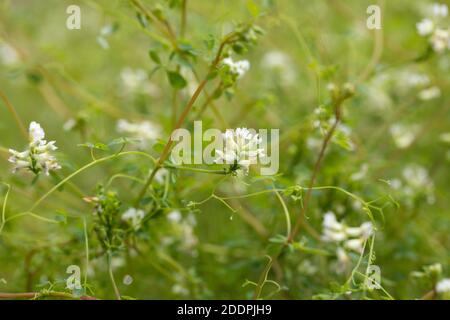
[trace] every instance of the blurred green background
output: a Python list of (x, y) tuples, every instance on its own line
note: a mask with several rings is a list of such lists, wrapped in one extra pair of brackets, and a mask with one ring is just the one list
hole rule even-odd
[[(266, 32), (257, 45), (235, 59), (248, 59), (251, 65), (249, 72), (239, 81), (233, 99), (222, 97), (213, 101), (230, 127), (280, 128), (280, 171), (274, 182), (280, 188), (308, 184), (323, 136), (316, 126), (318, 105), (326, 106), (329, 99), (327, 84), (351, 82), (357, 87), (355, 97), (345, 103), (343, 122), (338, 138), (328, 149), (315, 185), (331, 185), (346, 189), (368, 201), (380, 198), (384, 216), (376, 215), (375, 264), (381, 267), (383, 287), (396, 299), (419, 298), (432, 288), (413, 277), (411, 273), (436, 262), (443, 265), (442, 277), (450, 276), (449, 147), (449, 110), (450, 56), (448, 50), (442, 54), (428, 54), (428, 41), (417, 34), (416, 23), (426, 16), (432, 2), (399, 0), (378, 2), (382, 9), (382, 29), (374, 32), (366, 27), (367, 9), (374, 1), (187, 0), (186, 27), (183, 38), (180, 34), (181, 9), (177, 1), (140, 0), (149, 8), (160, 7), (171, 27), (196, 51), (195, 68), (201, 78), (205, 75), (212, 55), (206, 44), (210, 39), (219, 39), (237, 21), (255, 20)], [(63, 177), (92, 160), (88, 150), (76, 145), (87, 142), (108, 142), (122, 135), (115, 130), (117, 119), (149, 120), (162, 126), (164, 142), (171, 131), (174, 104), (179, 115), (188, 98), (192, 76), (185, 74), (190, 86), (174, 95), (165, 73), (149, 56), (149, 50), (157, 52), (166, 67), (172, 70), (180, 66), (158, 39), (165, 36), (153, 24), (143, 28), (129, 1), (0, 0), (0, 40), (14, 49), (17, 62), (0, 64), (0, 89), (9, 99), (26, 125), (33, 120), (42, 124), (49, 140), (56, 140)], [(142, 299), (201, 298), (235, 299), (253, 297), (252, 285), (242, 287), (246, 280), (256, 281), (267, 262), (265, 256), (270, 250), (270, 238), (285, 232), (285, 222), (279, 200), (271, 193), (227, 202), (239, 212), (235, 213), (215, 198), (191, 210), (187, 203), (206, 199), (215, 187), (222, 196), (249, 193), (271, 188), (271, 182), (251, 177), (222, 179), (216, 176), (179, 172), (170, 187), (170, 208), (181, 208), (182, 219), (175, 224), (167, 219), (169, 211), (151, 220), (138, 245), (139, 250), (118, 253), (115, 259), (115, 275), (122, 294)], [(95, 295), (102, 298), (113, 298), (106, 267), (98, 249), (92, 227), (92, 208), (67, 186), (46, 200), (35, 212), (49, 218), (66, 216), (66, 223), (56, 225), (25, 217), (6, 224), (0, 239), (0, 281), (0, 292), (36, 291), (52, 284), (63, 291), (67, 266), (77, 264), (86, 273), (82, 216), (87, 218), (91, 248), (88, 281)], [(298, 238), (309, 246), (330, 251), (329, 257), (298, 250), (284, 254), (268, 275), (282, 287), (272, 298), (309, 299), (316, 295), (339, 291), (333, 283), (343, 284), (349, 276), (336, 271), (334, 249), (301, 231)], [(0, 180), (12, 185), (6, 215), (24, 211), (55, 183), (55, 178), (42, 176), (34, 185), (32, 174), (12, 174), (7, 153), (0, 150)], [(314, 192), (307, 214), (309, 223), (321, 234), (323, 213), (331, 210), (351, 225), (359, 225), (369, 218), (351, 198), (335, 190)], [(81, 174), (73, 180), (86, 196), (93, 196), (98, 183), (106, 183), (114, 173), (124, 172), (144, 179), (151, 165), (144, 159), (131, 157), (104, 163)], [(0, 110), (0, 147), (22, 150), (26, 144), (13, 118), (2, 103)], [(125, 68), (145, 70), (147, 88), (124, 89), (123, 72)], [(140, 187), (128, 180), (117, 180), (113, 185), (126, 210)], [(81, 30), (68, 30), (66, 7), (75, 3), (81, 7)], [(202, 119), (207, 126), (226, 129), (208, 108)], [(300, 204), (285, 196), (293, 222), (300, 210)], [(72, 118), (82, 127), (67, 131), (62, 127)], [(429, 99), (423, 91), (437, 87), (440, 93)], [(134, 280), (128, 286), (121, 281), (126, 274)], [(197, 111), (206, 98), (202, 95), (195, 106)], [(339, 295), (335, 297), (362, 298), (361, 292), (351, 296)], [(268, 284), (265, 290), (268, 295), (277, 288)], [(380, 293), (372, 292), (366, 297), (381, 298)], [(209, 83), (206, 90), (211, 93), (216, 85)], [(351, 256), (353, 267), (359, 258)], [(96, 150), (98, 158), (105, 152)]]

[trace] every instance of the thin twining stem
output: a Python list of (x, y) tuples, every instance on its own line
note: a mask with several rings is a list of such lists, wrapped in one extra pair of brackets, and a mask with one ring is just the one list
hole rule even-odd
[(0, 90), (0, 97), (4, 102), (8, 110), (12, 115), (19, 128), (25, 139), (28, 139), (28, 133), (25, 126), (19, 116), (17, 112), (13, 106), (10, 102), (5, 94)]
[[(184, 122), (192, 108), (195, 102), (204, 88), (209, 79), (210, 74), (218, 65), (222, 58), (222, 53), (226, 45), (232, 40), (236, 33), (232, 32), (228, 35), (227, 35), (221, 43), (215, 58), (212, 63), (210, 67), (209, 71), (207, 75), (204, 79), (199, 85), (190, 99), (187, 104), (179, 118), (173, 130), (179, 129)], [(135, 201), (135, 207), (139, 207), (139, 203), (144, 196), (147, 190), (150, 186), (157, 172), (162, 166), (162, 165), (167, 158), (171, 149), (173, 143), (172, 136), (170, 136), (154, 168), (150, 174), (144, 186)]]
[(66, 299), (93, 300), (97, 300), (97, 297), (88, 296), (84, 295), (84, 296), (77, 297), (69, 293), (64, 292), (52, 291), (44, 291), (40, 292), (35, 292), (13, 293), (6, 293), (0, 292), (0, 299), (36, 299), (48, 297), (51, 298)]
[(287, 242), (292, 242), (295, 237), (299, 231), (301, 225), (307, 226), (304, 222), (305, 215), (307, 211), (311, 196), (313, 188), (323, 160), (325, 155), (325, 152), (333, 136), (335, 131), (339, 124), (341, 120), (342, 113), (341, 106), (344, 99), (337, 99), (335, 103), (335, 119), (333, 124), (327, 133), (323, 141), (322, 146), (314, 166), (313, 173), (309, 183), (302, 207), (296, 221), (294, 228), (290, 234)]
[[(341, 108), (342, 104), (345, 99), (343, 97), (339, 97), (334, 100), (335, 121), (327, 133), (323, 141), (322, 146), (314, 166), (313, 172), (302, 207), (296, 221), (294, 228), (287, 239), (286, 244), (292, 243), (295, 237), (298, 233), (302, 224), (306, 230), (315, 236), (313, 237), (320, 237), (314, 229), (309, 227), (309, 224), (305, 223), (304, 219), (310, 200), (313, 188), (318, 174), (327, 148), (333, 136), (335, 131), (339, 124), (342, 116), (342, 112)], [(271, 264), (269, 264), (261, 273), (254, 295), (254, 299), (258, 299), (260, 295), (265, 280), (264, 275), (270, 272)], [(280, 249), (271, 256), (271, 260), (276, 261), (283, 251)]]

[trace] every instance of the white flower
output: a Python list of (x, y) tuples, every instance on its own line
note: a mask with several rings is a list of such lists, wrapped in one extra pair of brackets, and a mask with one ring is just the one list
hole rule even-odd
[(413, 142), (416, 138), (417, 134), (419, 130), (419, 127), (415, 126), (410, 126), (399, 124), (395, 124), (390, 127), (390, 132), (397, 147), (401, 149), (403, 149), (409, 147)]
[(181, 222), (182, 216), (180, 212), (181, 211), (175, 210), (173, 211), (172, 211), (167, 215), (167, 219), (172, 222), (175, 223)]
[(420, 91), (418, 96), (420, 99), (425, 101), (428, 100), (434, 99), (440, 97), (441, 93), (441, 91), (438, 87), (434, 86), (427, 89)]
[(13, 66), (19, 63), (20, 61), (19, 56), (16, 50), (10, 45), (4, 42), (0, 42), (0, 62), (5, 65), (8, 66)]
[(239, 78), (240, 78), (249, 70), (250, 66), (250, 64), (248, 60), (235, 61), (230, 57), (223, 59), (223, 64), (229, 67), (230, 72), (234, 75), (235, 75)]
[(264, 149), (259, 147), (262, 141), (258, 134), (253, 134), (246, 128), (238, 128), (234, 130), (229, 129), (224, 133), (222, 135), (225, 143), (224, 150), (215, 150), (217, 158), (213, 161), (217, 163), (223, 163), (242, 166), (245, 172), (248, 172), (250, 164), (257, 164), (257, 158), (265, 156)]
[(430, 39), (430, 41), (434, 51), (438, 53), (442, 53), (448, 48), (449, 48), (450, 35), (448, 30), (440, 29), (436, 29)]
[(428, 19), (423, 19), (423, 20), (416, 24), (417, 32), (418, 30), (419, 35), (424, 36), (430, 35), (433, 32), (434, 28), (434, 23), (432, 20)]
[(424, 189), (432, 183), (429, 177), (428, 173), (426, 169), (418, 165), (412, 164), (413, 165), (408, 165), (403, 171), (403, 175), (408, 184), (415, 189)]
[(270, 51), (265, 54), (262, 59), (262, 67), (266, 69), (271, 69), (279, 73), (283, 82), (286, 84), (291, 84), (295, 80), (296, 76), (290, 57), (282, 51)]
[(358, 239), (352, 239), (348, 240), (344, 243), (344, 247), (350, 250), (352, 250), (358, 253), (362, 253), (363, 249), (364, 240), (360, 238), (356, 238)]
[(344, 249), (340, 247), (338, 247), (336, 251), (336, 254), (338, 262), (338, 273), (342, 273), (346, 271), (349, 268), (350, 264), (350, 258)]
[(63, 130), (66, 131), (70, 131), (75, 127), (77, 123), (75, 119), (71, 118), (67, 120), (63, 125)]
[(7, 160), (14, 165), (13, 169), (13, 173), (18, 170), (26, 168), (36, 174), (39, 174), (42, 170), (47, 176), (51, 170), (57, 170), (61, 168), (56, 159), (51, 153), (51, 152), (56, 150), (55, 141), (46, 142), (45, 137), (45, 132), (39, 124), (34, 121), (30, 123), (29, 130), (29, 145), (27, 150), (20, 152), (12, 149), (8, 149), (12, 156)]
[(440, 281), (436, 284), (436, 292), (441, 293), (445, 293), (450, 292), (450, 278), (447, 278)]
[(408, 84), (409, 85), (413, 87), (421, 87), (426, 86), (430, 83), (430, 79), (429, 78), (426, 74), (414, 73), (409, 73), (404, 72), (407, 74), (403, 74), (404, 78)]
[(129, 208), (122, 216), (122, 220), (127, 222), (132, 226), (134, 230), (138, 230), (141, 226), (143, 220), (145, 216), (145, 212), (142, 210), (133, 208)]
[(351, 180), (356, 181), (362, 180), (367, 174), (369, 167), (367, 163), (364, 163), (361, 167), (359, 171), (352, 174), (350, 177)]
[(141, 93), (147, 94), (153, 97), (157, 97), (160, 93), (160, 89), (154, 84), (149, 81), (148, 76), (145, 70), (141, 69), (134, 69), (127, 67), (122, 70), (120, 75), (122, 82), (123, 88), (126, 94), (130, 94)]
[(164, 184), (166, 178), (169, 173), (168, 169), (162, 168), (156, 172), (154, 179), (160, 184)]
[(328, 242), (342, 243), (345, 248), (356, 252), (361, 253), (363, 248), (364, 242), (372, 235), (373, 231), (373, 227), (371, 222), (367, 222), (363, 223), (360, 227), (349, 227), (342, 223), (337, 221), (335, 214), (330, 211), (324, 215), (323, 220), (323, 231), (322, 240)]
[(445, 18), (448, 14), (448, 8), (446, 4), (442, 4), (436, 3), (434, 4), (433, 5), (433, 12), (434, 16), (440, 18), (438, 17)]
[(160, 133), (160, 127), (153, 123), (149, 121), (143, 121), (139, 123), (132, 123), (120, 118), (117, 123), (117, 131), (120, 133), (125, 133), (130, 135), (131, 137), (139, 140), (139, 147), (142, 149), (146, 149), (159, 137)]

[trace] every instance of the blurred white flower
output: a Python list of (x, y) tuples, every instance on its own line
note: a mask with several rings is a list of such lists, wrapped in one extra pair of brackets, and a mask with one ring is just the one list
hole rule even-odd
[(149, 81), (147, 72), (142, 69), (133, 69), (129, 67), (125, 67), (127, 68), (122, 69), (120, 76), (121, 77), (122, 85), (125, 94), (136, 94), (138, 93), (147, 94), (152, 97), (157, 97), (160, 93), (160, 89), (156, 85)]
[(18, 170), (26, 168), (36, 174), (39, 174), (42, 170), (47, 176), (51, 170), (57, 170), (61, 168), (56, 159), (51, 153), (51, 152), (56, 150), (55, 141), (48, 142), (44, 139), (46, 134), (38, 122), (30, 122), (29, 131), (29, 145), (27, 150), (20, 152), (12, 149), (8, 149), (12, 156), (7, 160), (14, 165), (13, 169), (13, 173)]
[(430, 83), (430, 79), (429, 78), (426, 74), (416, 73), (408, 73), (405, 75), (406, 79), (405, 79), (410, 86), (415, 87), (421, 87), (426, 86)]
[(424, 189), (428, 186), (432, 185), (432, 181), (429, 177), (428, 172), (424, 167), (414, 164), (410, 165), (406, 166), (404, 170), (403, 171), (403, 176), (407, 182), (410, 186), (416, 189)]
[(340, 244), (342, 244), (344, 248), (354, 251), (358, 253), (362, 253), (363, 246), (365, 241), (372, 235), (373, 231), (373, 227), (371, 222), (367, 222), (363, 223), (360, 227), (349, 227), (343, 223), (337, 221), (335, 214), (330, 211), (324, 214), (323, 221), (323, 229), (322, 240), (326, 242), (334, 242)]
[(63, 125), (63, 130), (66, 131), (71, 131), (76, 125), (76, 120), (72, 118), (68, 119)]
[(263, 68), (272, 70), (279, 73), (279, 75), (284, 84), (288, 85), (294, 83), (296, 76), (291, 59), (288, 55), (281, 51), (269, 51), (263, 56), (261, 64)]
[(418, 30), (419, 35), (424, 36), (430, 35), (433, 32), (434, 28), (434, 22), (431, 20), (426, 18), (416, 24), (417, 32)]
[(180, 212), (181, 211), (175, 210), (173, 211), (172, 211), (167, 215), (167, 219), (172, 222), (175, 223), (181, 222), (182, 216)]
[(432, 8), (433, 10), (433, 14), (435, 17), (442, 18), (446, 17), (448, 14), (448, 8), (446, 4), (435, 3)]
[(160, 168), (156, 173), (154, 178), (156, 182), (158, 182), (160, 184), (164, 184), (166, 178), (169, 173), (170, 172), (166, 169), (164, 168)]
[(0, 41), (0, 63), (4, 64), (6, 66), (13, 66), (17, 65), (20, 61), (18, 52), (10, 45), (8, 43)]
[(400, 124), (395, 124), (390, 127), (390, 132), (397, 147), (401, 149), (403, 149), (409, 147), (413, 142), (415, 140), (419, 130), (419, 126), (411, 126)]
[(355, 238), (357, 239), (352, 239), (345, 241), (344, 246), (346, 248), (350, 250), (354, 251), (358, 253), (362, 253), (363, 250), (364, 240), (360, 238)]
[(145, 216), (145, 212), (142, 210), (134, 208), (130, 208), (125, 212), (124, 212), (122, 216), (122, 220), (128, 223), (132, 226), (134, 230), (138, 230), (141, 226), (143, 220)]
[(250, 64), (248, 60), (232, 61), (234, 60), (230, 57), (223, 59), (223, 64), (229, 67), (230, 72), (234, 75), (235, 75), (239, 78), (241, 78), (250, 68)]
[(440, 136), (440, 140), (446, 143), (450, 143), (450, 132), (446, 132), (448, 133), (442, 133)]
[(351, 180), (356, 181), (362, 180), (367, 174), (368, 170), (369, 167), (367, 163), (365, 163), (361, 166), (360, 170), (352, 174), (350, 177)]
[(139, 140), (139, 146), (141, 149), (145, 149), (149, 147), (160, 135), (161, 130), (159, 126), (149, 121), (144, 121), (137, 123), (132, 123), (124, 119), (120, 119), (117, 123), (117, 131), (120, 133), (124, 133), (128, 134), (132, 138)]
[(445, 293), (450, 292), (450, 278), (447, 278), (440, 281), (436, 284), (436, 292), (441, 293)]
[(177, 295), (184, 296), (188, 296), (189, 294), (189, 290), (184, 286), (180, 284), (174, 284), (171, 289), (172, 293), (176, 294)]
[(450, 38), (450, 34), (448, 30), (440, 29), (436, 29), (430, 39), (430, 41), (434, 51), (438, 53), (442, 53), (447, 49), (449, 48), (450, 44), (449, 45)]
[(248, 172), (250, 164), (257, 164), (257, 158), (265, 156), (264, 149), (259, 147), (262, 141), (258, 134), (253, 134), (246, 128), (238, 128), (234, 130), (228, 129), (222, 134), (224, 141), (224, 150), (215, 150), (217, 158), (213, 161), (220, 164), (224, 163), (234, 165), (240, 165), (244, 170), (244, 172)]
[(418, 95), (420, 99), (425, 101), (428, 100), (434, 99), (440, 97), (441, 93), (441, 91), (438, 87), (434, 86), (420, 91)]

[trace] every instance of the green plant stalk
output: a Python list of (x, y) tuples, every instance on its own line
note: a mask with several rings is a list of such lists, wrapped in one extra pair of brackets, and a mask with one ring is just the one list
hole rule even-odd
[(17, 112), (13, 106), (10, 102), (5, 94), (0, 90), (0, 97), (3, 101), (7, 109), (12, 115), (22, 134), (27, 141), (28, 139), (28, 133), (25, 126), (19, 116)]
[[(209, 71), (207, 75), (204, 79), (199, 85), (190, 99), (187, 104), (185, 108), (179, 118), (173, 130), (179, 129), (184, 122), (186, 118), (203, 89), (208, 81), (208, 77), (212, 70), (218, 65), (221, 60), (223, 51), (228, 42), (233, 38), (235, 34), (233, 32), (228, 35), (225, 38), (221, 43), (215, 58), (210, 66)], [(162, 165), (169, 155), (173, 142), (172, 137), (170, 136), (154, 168), (147, 179), (145, 184), (134, 203), (135, 207), (139, 207), (140, 201), (144, 196), (147, 190), (150, 186), (157, 172), (162, 166)]]

